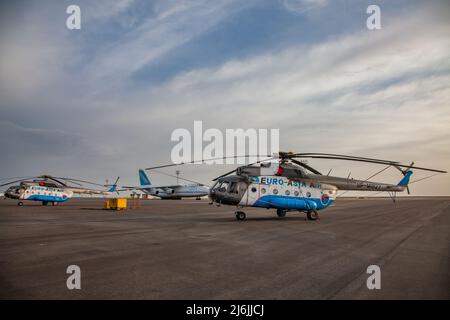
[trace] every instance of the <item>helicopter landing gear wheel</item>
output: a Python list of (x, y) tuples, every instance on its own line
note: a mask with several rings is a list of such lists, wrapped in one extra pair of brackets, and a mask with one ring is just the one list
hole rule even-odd
[(279, 208), (276, 212), (277, 216), (281, 218), (286, 216), (287, 210)]
[(242, 221), (246, 219), (246, 215), (245, 213), (241, 211), (236, 211), (238, 212), (235, 212), (236, 219), (239, 221)]
[(306, 212), (307, 216), (308, 221), (309, 220), (313, 220), (311, 221), (317, 220), (319, 216), (317, 211), (315, 210), (310, 210)]
[(18, 202), (18, 206), (23, 206), (23, 202), (19, 201), (21, 202)]

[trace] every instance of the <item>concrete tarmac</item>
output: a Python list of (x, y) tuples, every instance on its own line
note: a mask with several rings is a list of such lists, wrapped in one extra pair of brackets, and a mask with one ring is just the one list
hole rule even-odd
[[(207, 200), (142, 200), (140, 208), (118, 212), (101, 210), (102, 199), (73, 199), (59, 206), (44, 207), (37, 203), (27, 202), (20, 208), (14, 200), (0, 200), (0, 299), (450, 299), (450, 197), (398, 199), (394, 205), (390, 199), (338, 199), (335, 205), (321, 212), (319, 221), (307, 221), (302, 213), (290, 213), (284, 218), (278, 218), (273, 210), (246, 208), (247, 221), (235, 221), (233, 206), (209, 206)], [(81, 269), (81, 290), (68, 290), (66, 285), (68, 265), (78, 265)], [(366, 272), (369, 265), (378, 265), (381, 269), (381, 290), (368, 290), (366, 283), (369, 276)]]

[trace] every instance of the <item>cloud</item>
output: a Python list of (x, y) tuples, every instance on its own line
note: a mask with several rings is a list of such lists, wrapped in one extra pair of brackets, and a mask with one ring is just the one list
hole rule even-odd
[(25, 174), (30, 174), (34, 175), (46, 172), (62, 173), (72, 170), (66, 165), (74, 163), (70, 160), (75, 159), (81, 163), (83, 159), (93, 155), (91, 147), (86, 139), (81, 135), (58, 130), (40, 129), (23, 127), (9, 121), (0, 121), (0, 147), (2, 151), (1, 161), (3, 176), (11, 176), (11, 172), (15, 170), (19, 171)]
[[(277, 110), (268, 121), (277, 120), (295, 112), (301, 108), (315, 107), (319, 103), (334, 104), (330, 107), (322, 106), (328, 110), (347, 113), (358, 109), (361, 103), (355, 104), (362, 96), (366, 96), (369, 102), (388, 98), (394, 94), (393, 87), (422, 79), (436, 78), (442, 82), (450, 68), (447, 49), (449, 42), (445, 32), (439, 32), (438, 27), (425, 30), (421, 29), (411, 29), (410, 25), (402, 24), (384, 33), (370, 34), (365, 31), (331, 40), (310, 46), (292, 46), (281, 52), (265, 54), (240, 60), (233, 60), (217, 67), (194, 70), (180, 74), (160, 87), (152, 89), (139, 98), (155, 102), (151, 111), (153, 117), (164, 116), (165, 110), (162, 105), (170, 105), (171, 111), (180, 114), (194, 112), (200, 114), (211, 108), (220, 114), (220, 119), (234, 117), (233, 111), (252, 114), (252, 119), (260, 118), (255, 110), (269, 111), (276, 106)], [(418, 87), (411, 84), (411, 87), (402, 86), (403, 90), (412, 91), (419, 95)], [(141, 112), (142, 103), (137, 101), (137, 112)], [(438, 81), (437, 85), (443, 88), (443, 83)], [(412, 17), (410, 21), (416, 21), (416, 17)], [(350, 102), (352, 96), (356, 99)], [(249, 107), (243, 108), (246, 103)]]
[(292, 12), (299, 14), (301, 14), (307, 11), (314, 9), (320, 8), (325, 6), (329, 3), (328, 2), (327, 0), (281, 0), (281, 2), (286, 9)]
[(235, 1), (228, 1), (222, 0), (213, 2), (201, 0), (196, 1), (174, 2), (169, 2), (169, 5), (161, 5), (157, 7), (155, 15), (150, 17), (119, 40), (108, 45), (98, 51), (86, 69), (90, 76), (96, 81), (102, 80), (112, 81), (125, 80), (136, 72), (164, 55), (199, 36), (206, 32), (234, 13), (248, 6)]

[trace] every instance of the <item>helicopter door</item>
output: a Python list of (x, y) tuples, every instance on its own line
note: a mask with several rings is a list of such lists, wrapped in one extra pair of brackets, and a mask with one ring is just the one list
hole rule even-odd
[(260, 184), (250, 184), (247, 189), (247, 194), (246, 205), (248, 206), (252, 206), (260, 197)]

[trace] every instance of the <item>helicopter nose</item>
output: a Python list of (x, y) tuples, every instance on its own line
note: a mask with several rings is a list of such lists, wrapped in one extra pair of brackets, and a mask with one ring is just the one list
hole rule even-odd
[(216, 201), (216, 194), (214, 190), (212, 189), (211, 188), (208, 195), (209, 199), (213, 202)]
[(221, 204), (236, 205), (240, 202), (240, 197), (237, 195), (233, 194), (229, 194), (222, 192), (218, 191), (220, 192), (210, 192), (209, 197), (211, 201), (217, 203)]

